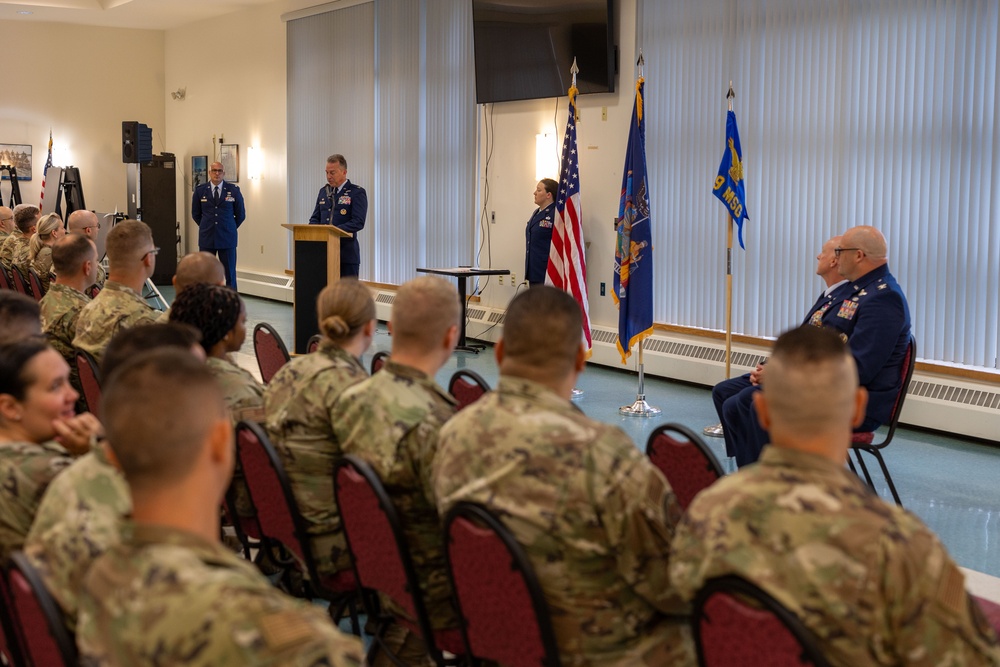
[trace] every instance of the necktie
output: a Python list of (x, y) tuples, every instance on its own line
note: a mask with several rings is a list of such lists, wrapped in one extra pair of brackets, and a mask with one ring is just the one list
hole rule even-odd
[(219, 204), (219, 186), (218, 185), (214, 186), (213, 185), (214, 195), (213, 193), (214, 200), (214, 204), (217, 205)]

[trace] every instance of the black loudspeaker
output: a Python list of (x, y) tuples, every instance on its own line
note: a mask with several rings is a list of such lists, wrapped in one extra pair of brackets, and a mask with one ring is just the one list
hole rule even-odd
[(174, 154), (165, 154), (153, 156), (151, 160), (140, 164), (139, 170), (140, 204), (138, 215), (152, 230), (154, 245), (160, 248), (152, 281), (158, 285), (169, 285), (175, 272), (178, 259), (177, 247), (178, 243), (178, 222), (176, 212), (176, 163)]
[(150, 127), (136, 121), (122, 121), (122, 163), (142, 163), (152, 161), (152, 132)]

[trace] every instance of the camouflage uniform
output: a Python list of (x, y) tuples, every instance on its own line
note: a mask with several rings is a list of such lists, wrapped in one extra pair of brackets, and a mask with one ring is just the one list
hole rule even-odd
[[(234, 426), (240, 421), (262, 422), (264, 417), (263, 404), (263, 394), (264, 388), (253, 375), (230, 360), (209, 357), (206, 363), (221, 387), (225, 402), (230, 412)], [(237, 464), (230, 484), (235, 496), (236, 511), (240, 517), (255, 517), (254, 508), (241, 467)]]
[(15, 229), (4, 241), (0, 249), (0, 263), (9, 270), (14, 267), (14, 260), (21, 246), (27, 247), (29, 242), (28, 238), (19, 229)]
[(538, 383), (503, 375), (496, 390), (462, 411), (441, 430), (438, 452), (433, 464), (433, 487), (442, 517), (458, 501), (478, 502), (498, 514), (525, 550), (534, 567), (549, 606), (563, 665), (694, 665), (694, 656), (686, 614), (690, 613), (668, 583), (669, 545), (682, 511), (667, 481), (619, 428), (591, 420), (569, 402)]
[(679, 592), (690, 600), (707, 579), (733, 573), (756, 583), (799, 617), (817, 636), (827, 659), (835, 666), (872, 665), (1000, 665), (996, 637), (966, 593), (963, 576), (934, 534), (909, 512), (884, 502), (844, 466), (815, 455), (772, 446), (765, 448), (759, 461), (720, 481), (696, 497), (678, 528), (674, 543), (670, 578)]
[(30, 284), (29, 279), (29, 267), (31, 266), (30, 253), (30, 237), (25, 237), (23, 242), (16, 244), (13, 250), (12, 262), (12, 266), (19, 271), (26, 284)]
[[(379, 476), (400, 515), (433, 629), (457, 628), (458, 623), (451, 601), (451, 591), (447, 576), (441, 526), (430, 485), (431, 463), (434, 457), (440, 428), (456, 411), (456, 401), (427, 375), (413, 368), (388, 360), (382, 370), (369, 379), (344, 391), (333, 410), (334, 431), (345, 454), (355, 454), (367, 461)], [(390, 606), (396, 615), (407, 616), (404, 611), (394, 604)]]
[(75, 627), (77, 615), (77, 596), (85, 576), (94, 559), (121, 540), (121, 523), (131, 512), (131, 496), (122, 474), (108, 462), (104, 447), (98, 446), (72, 464), (50, 484), (42, 499), (25, 543), (25, 552), (42, 577), (47, 587), (61, 607), (71, 631)]
[(0, 248), (2, 248), (3, 242), (7, 239), (10, 234), (10, 233), (3, 229), (0, 229)]
[(37, 272), (44, 293), (47, 293), (51, 282), (51, 272), (53, 271), (52, 252), (52, 247), (45, 246), (41, 248), (33, 261), (29, 265)]
[(154, 323), (158, 314), (156, 310), (152, 308), (132, 289), (114, 281), (109, 281), (98, 295), (81, 312), (77, 325), (77, 334), (73, 341), (73, 346), (91, 354), (98, 362), (102, 359), (105, 349), (113, 336), (121, 330), (138, 325)]
[(30, 528), (43, 494), (50, 483), (58, 474), (71, 464), (73, 460), (66, 450), (54, 442), (39, 444), (23, 442), (8, 442), (0, 444), (0, 563), (5, 563), (12, 552), (21, 549)]
[(211, 357), (207, 359), (207, 365), (217, 380), (223, 392), (225, 402), (230, 411), (234, 424), (242, 420), (258, 422), (263, 421), (264, 414), (263, 407), (263, 398), (264, 388), (253, 375), (230, 360)]
[(317, 352), (293, 359), (278, 371), (267, 386), (264, 397), (267, 430), (284, 464), (300, 511), (307, 523), (318, 572), (323, 576), (331, 576), (340, 571), (350, 570), (351, 566), (333, 493), (333, 465), (343, 455), (333, 431), (331, 409), (343, 390), (367, 378), (367, 373), (358, 360), (339, 347), (325, 345)]
[(76, 326), (82, 309), (91, 301), (89, 297), (68, 286), (53, 282), (40, 303), (42, 329), (50, 343), (64, 358), (70, 367), (70, 383), (81, 394), (77, 404), (78, 412), (86, 411), (87, 407), (83, 394), (75, 359), (76, 353), (73, 343), (76, 333)]
[(227, 551), (221, 544), (208, 542), (196, 535), (168, 527), (125, 524), (123, 543), (109, 549), (90, 569), (81, 592), (77, 641), (84, 666), (123, 666), (184, 665), (188, 667), (227, 665), (254, 666), (274, 665), (354, 667), (363, 663), (360, 641), (339, 633), (323, 609), (284, 595), (249, 563)]

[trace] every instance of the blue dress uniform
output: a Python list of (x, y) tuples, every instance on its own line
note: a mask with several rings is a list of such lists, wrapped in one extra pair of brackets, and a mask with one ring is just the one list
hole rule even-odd
[(237, 185), (224, 181), (220, 182), (218, 202), (214, 196), (211, 181), (198, 186), (194, 191), (192, 203), (192, 216), (199, 227), (199, 250), (217, 254), (224, 267), (227, 286), (236, 289), (236, 250), (238, 239), (237, 229), (244, 222), (246, 215), (243, 197)]
[(341, 186), (338, 192), (334, 193), (334, 188), (328, 185), (320, 189), (315, 207), (308, 224), (329, 224), (351, 233), (351, 237), (340, 238), (341, 276), (358, 276), (360, 265), (360, 248), (356, 237), (358, 232), (364, 228), (368, 206), (367, 194), (364, 188), (352, 183), (348, 178)]
[[(847, 342), (857, 365), (860, 384), (868, 390), (869, 396), (865, 420), (856, 431), (871, 431), (888, 420), (900, 387), (902, 365), (910, 335), (910, 317), (905, 295), (884, 264), (853, 282), (846, 282), (834, 290), (830, 295), (819, 299), (802, 323), (835, 329)], [(735, 456), (738, 466), (755, 462), (770, 436), (759, 426), (751, 397), (761, 387), (750, 384), (748, 374), (719, 383), (713, 390), (713, 400), (723, 426), (728, 456)]]
[(536, 209), (527, 224), (525, 233), (526, 241), (526, 250), (524, 276), (530, 285), (540, 284), (544, 283), (550, 251), (551, 240), (555, 218), (555, 202), (543, 208)]

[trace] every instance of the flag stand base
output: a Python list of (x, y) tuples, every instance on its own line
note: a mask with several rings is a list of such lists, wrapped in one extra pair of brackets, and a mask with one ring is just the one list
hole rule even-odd
[(658, 408), (650, 406), (646, 401), (644, 394), (638, 394), (635, 402), (629, 406), (624, 406), (619, 409), (620, 415), (635, 417), (651, 417), (660, 415), (662, 411)]
[(720, 423), (710, 426), (706, 426), (703, 430), (703, 435), (710, 437), (720, 438), (724, 437), (724, 432), (723, 425)]

